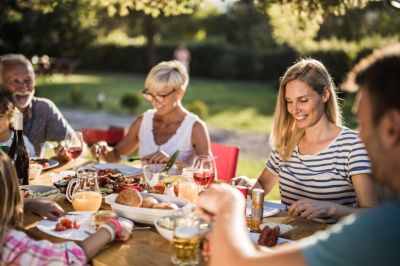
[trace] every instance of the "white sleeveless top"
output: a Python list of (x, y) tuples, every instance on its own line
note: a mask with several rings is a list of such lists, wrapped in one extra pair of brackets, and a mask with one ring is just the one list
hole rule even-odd
[(139, 157), (143, 157), (147, 155), (155, 152), (158, 150), (162, 150), (170, 156), (178, 149), (181, 151), (177, 159), (178, 161), (182, 161), (188, 164), (192, 164), (193, 160), (195, 156), (195, 151), (192, 145), (192, 129), (195, 122), (203, 123), (198, 117), (198, 116), (192, 113), (188, 113), (185, 117), (181, 124), (174, 134), (164, 143), (158, 146), (155, 142), (153, 131), (153, 119), (155, 112), (154, 108), (146, 111), (143, 115), (139, 132)]

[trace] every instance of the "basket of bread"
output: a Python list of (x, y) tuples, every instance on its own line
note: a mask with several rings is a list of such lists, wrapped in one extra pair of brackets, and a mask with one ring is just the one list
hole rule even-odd
[(105, 198), (105, 202), (109, 204), (114, 212), (123, 217), (139, 222), (149, 224), (153, 224), (158, 217), (170, 215), (183, 208), (190, 207), (187, 200), (167, 195), (158, 194), (141, 192), (135, 189), (126, 189), (117, 194), (113, 194), (109, 195)]

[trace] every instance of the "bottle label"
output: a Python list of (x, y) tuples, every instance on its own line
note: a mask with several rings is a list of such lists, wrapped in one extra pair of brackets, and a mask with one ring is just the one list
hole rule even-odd
[(16, 110), (14, 112), (14, 130), (22, 130), (23, 128), (23, 114), (20, 112)]

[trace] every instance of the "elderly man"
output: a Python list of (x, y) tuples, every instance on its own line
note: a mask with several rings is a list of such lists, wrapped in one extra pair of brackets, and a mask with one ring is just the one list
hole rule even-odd
[[(0, 84), (1, 90), (5, 91), (10, 97), (14, 104), (24, 115), (23, 132), (33, 144), (36, 154), (40, 154), (41, 146), (45, 141), (63, 141), (68, 131), (73, 132), (73, 130), (53, 102), (47, 99), (34, 97), (35, 87), (35, 75), (32, 65), (28, 59), (22, 55), (18, 54), (7, 54), (0, 57)], [(68, 158), (60, 145), (56, 151), (66, 159)]]
[[(243, 215), (244, 202), (243, 196), (236, 190), (225, 184), (214, 186), (200, 196), (197, 206), (198, 213), (205, 219), (214, 219), (212, 242), (211, 265), (367, 265), (399, 265), (400, 213), (400, 196), (390, 202), (375, 209), (370, 209), (356, 215), (347, 216), (342, 221), (323, 232), (289, 245), (276, 248), (274, 253), (264, 253), (256, 249), (249, 239)], [(361, 123), (360, 136), (368, 150), (372, 163), (373, 177), (400, 195), (400, 44), (376, 51), (356, 65), (349, 75), (349, 84), (353, 84), (359, 90), (357, 114)]]

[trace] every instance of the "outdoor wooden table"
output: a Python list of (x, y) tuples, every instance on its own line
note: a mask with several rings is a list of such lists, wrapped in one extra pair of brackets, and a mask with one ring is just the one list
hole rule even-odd
[[(133, 231), (131, 238), (125, 242), (114, 242), (109, 244), (91, 260), (92, 265), (116, 265), (120, 266), (127, 265), (173, 265), (170, 261), (171, 253), (171, 244), (158, 233), (155, 228), (149, 230)], [(285, 237), (292, 240), (297, 240), (310, 235), (317, 231), (325, 229), (327, 225), (310, 221), (300, 218), (293, 219), (288, 217), (287, 212), (283, 211), (274, 217), (264, 218), (264, 221), (282, 222), (293, 225), (294, 229), (286, 234)], [(57, 243), (65, 241), (64, 239), (53, 237), (37, 229), (35, 224), (42, 218), (34, 214), (24, 214), (25, 229), (28, 234), (35, 239), (45, 239)], [(56, 168), (43, 173), (36, 179), (31, 181), (30, 184), (43, 185), (53, 185), (49, 173), (52, 172), (58, 172), (72, 168), (72, 162), (67, 163), (62, 163)], [(58, 196), (56, 201), (66, 212), (73, 211), (72, 205), (67, 199), (62, 196)], [(83, 159), (77, 159), (77, 165), (84, 165), (90, 162)], [(110, 209), (109, 205), (103, 202), (101, 209)], [(207, 265), (203, 260), (199, 265)]]

